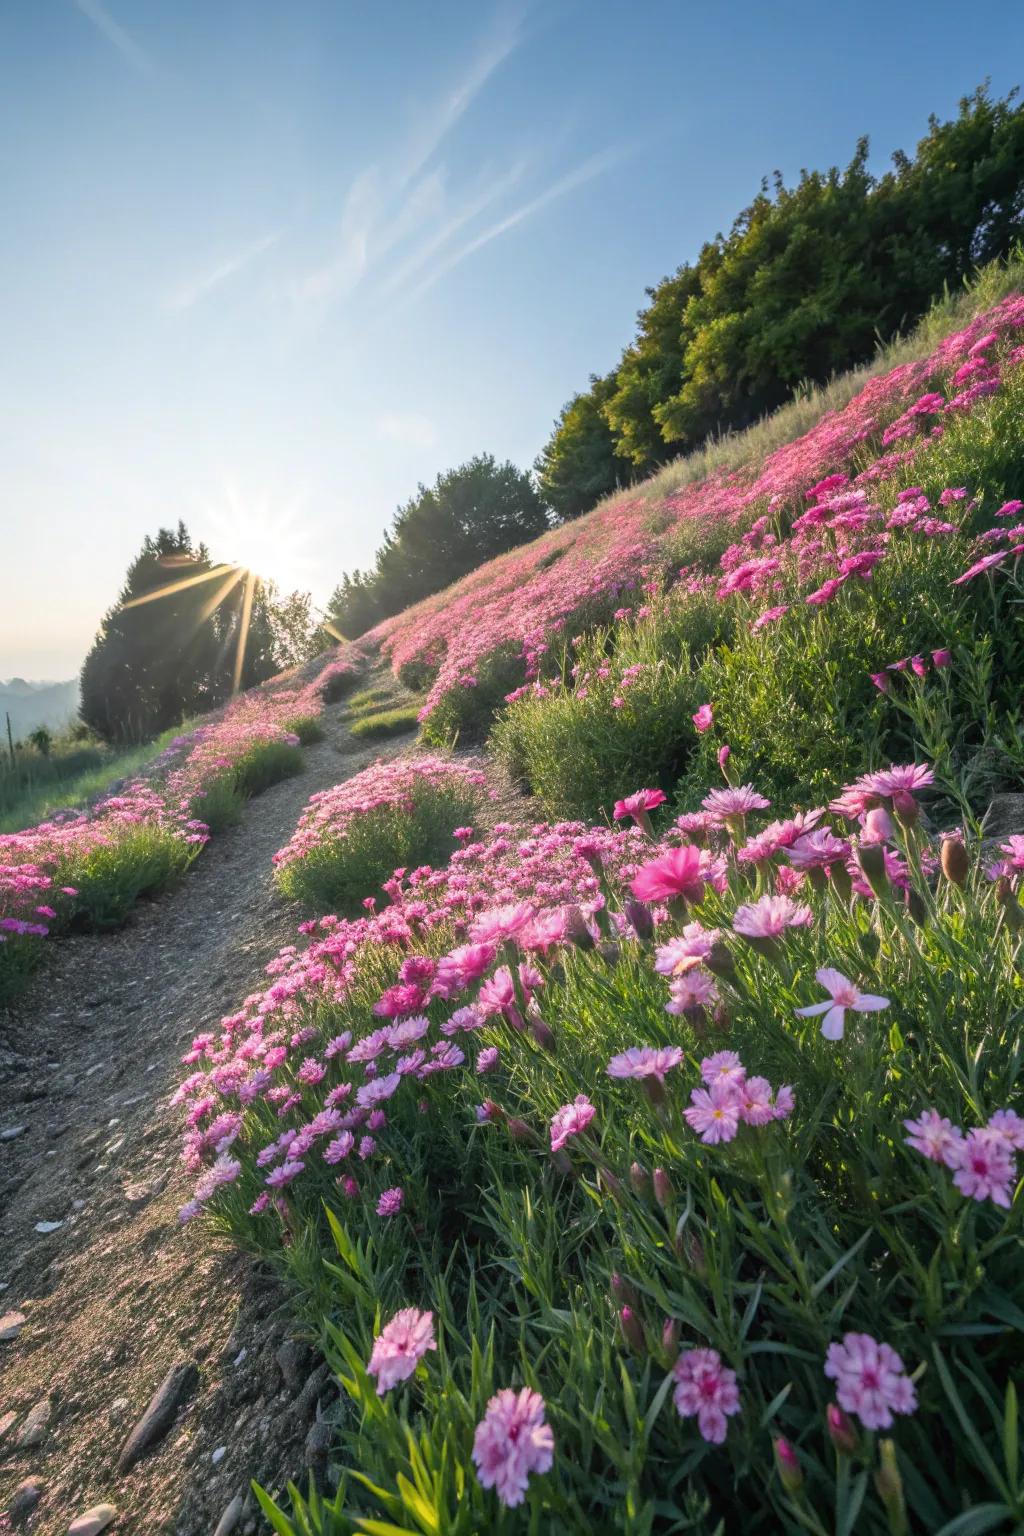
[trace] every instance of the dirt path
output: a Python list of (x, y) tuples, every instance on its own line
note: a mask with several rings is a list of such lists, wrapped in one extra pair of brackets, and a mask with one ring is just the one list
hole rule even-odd
[[(178, 890), (139, 911), (131, 925), (117, 935), (60, 940), (24, 1005), (0, 1022), (0, 1311), (26, 1319), (0, 1347), (0, 1511), (0, 1531), (23, 1528), (42, 1536), (62, 1536), (89, 1507), (107, 1502), (118, 1510), (110, 1532), (202, 1536), (263, 1529), (248, 1487), (251, 1477), (271, 1486), (320, 1468), (325, 1438), (315, 1419), (330, 1400), (331, 1384), (301, 1341), (290, 1341), (283, 1299), (271, 1282), (200, 1222), (181, 1231), (175, 1215), (191, 1184), (179, 1163), (181, 1116), (167, 1104), (183, 1073), (179, 1058), (196, 1032), (211, 1027), (261, 982), (264, 963), (295, 935), (296, 911), (278, 897), (271, 882), (271, 854), (287, 840), (308, 795), (407, 745), (409, 738), (356, 751), (334, 708), (326, 711), (327, 740), (306, 749), (304, 774), (274, 786), (249, 806), (240, 824), (212, 841)], [(168, 1372), (180, 1365), (186, 1398), (169, 1430), (129, 1471), (117, 1469), (126, 1440)]]

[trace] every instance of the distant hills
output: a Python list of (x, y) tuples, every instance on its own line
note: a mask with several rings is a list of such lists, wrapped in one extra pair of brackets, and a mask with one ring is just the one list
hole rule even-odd
[(16, 677), (6, 682), (0, 680), (0, 739), (6, 739), (5, 713), (10, 715), (11, 729), (15, 740), (21, 739), (40, 725), (55, 731), (68, 726), (77, 715), (79, 703), (79, 684), (77, 678), (61, 682), (45, 681), (30, 681)]

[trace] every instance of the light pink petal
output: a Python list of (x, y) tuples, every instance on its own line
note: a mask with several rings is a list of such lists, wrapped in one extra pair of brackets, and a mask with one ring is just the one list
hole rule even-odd
[(845, 1023), (845, 1008), (836, 1006), (830, 1008), (824, 1018), (821, 1027), (821, 1033), (827, 1040), (836, 1041), (843, 1039)]
[(841, 988), (848, 987), (851, 983), (842, 973), (835, 969), (826, 967), (816, 970), (816, 980), (833, 995)]
[(859, 994), (857, 1002), (854, 1006), (857, 1012), (871, 1012), (880, 1011), (890, 1006), (890, 1000), (884, 997), (867, 994)]
[(795, 1009), (795, 1014), (800, 1017), (813, 1017), (825, 1013), (833, 1008), (832, 1001), (824, 1001), (815, 1004)]

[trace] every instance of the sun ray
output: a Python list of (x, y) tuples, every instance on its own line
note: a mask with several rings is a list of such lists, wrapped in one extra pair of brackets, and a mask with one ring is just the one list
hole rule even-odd
[(256, 578), (251, 570), (246, 570), (245, 575), (245, 582), (242, 607), (239, 619), (239, 628), (235, 659), (232, 693), (237, 694), (240, 689), (245, 649), (249, 628)]
[(238, 571), (241, 567), (222, 564), (210, 570), (161, 587), (131, 600), (123, 605), (123, 611), (155, 600), (167, 597), (185, 589), (216, 578), (228, 571)]

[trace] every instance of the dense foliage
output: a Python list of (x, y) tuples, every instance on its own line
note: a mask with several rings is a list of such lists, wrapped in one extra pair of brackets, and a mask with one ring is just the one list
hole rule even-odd
[(345, 574), (330, 603), (330, 618), (343, 635), (353, 639), (387, 616), (394, 614), (498, 555), (536, 537), (548, 526), (547, 514), (529, 475), (508, 462), (501, 464), (486, 453), (439, 475), (432, 487), (420, 486), (415, 497), (397, 511), (370, 572)]
[(877, 344), (923, 314), (937, 294), (961, 284), (981, 264), (1007, 254), (1024, 233), (1024, 109), (1014, 97), (993, 101), (983, 87), (961, 102), (957, 117), (943, 123), (933, 118), (913, 157), (897, 153), (891, 170), (877, 178), (867, 169), (868, 143), (863, 139), (846, 169), (804, 173), (792, 188), (777, 175), (737, 218), (731, 230), (704, 245), (698, 258), (648, 292), (649, 303), (639, 316), (637, 334), (613, 374), (597, 380), (567, 406), (537, 464), (541, 492), (559, 517), (574, 517), (623, 482), (622, 462), (641, 473), (724, 429), (742, 427), (783, 402), (807, 381), (819, 381), (871, 355)]

